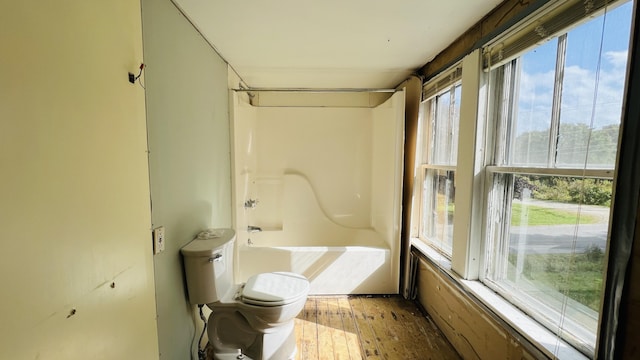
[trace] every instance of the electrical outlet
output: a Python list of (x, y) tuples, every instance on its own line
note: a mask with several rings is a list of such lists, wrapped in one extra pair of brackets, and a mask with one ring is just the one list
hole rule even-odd
[(154, 254), (158, 254), (163, 251), (164, 251), (165, 247), (165, 230), (163, 226), (161, 226), (154, 229), (153, 230), (153, 248)]

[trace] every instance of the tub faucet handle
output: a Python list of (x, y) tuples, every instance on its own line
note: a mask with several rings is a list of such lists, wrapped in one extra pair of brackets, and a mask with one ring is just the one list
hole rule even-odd
[(255, 208), (259, 201), (256, 199), (249, 199), (244, 202), (244, 208), (246, 209), (251, 208)]

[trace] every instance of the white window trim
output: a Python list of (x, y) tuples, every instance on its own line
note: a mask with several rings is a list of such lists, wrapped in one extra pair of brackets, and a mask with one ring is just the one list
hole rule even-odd
[(480, 267), (481, 241), (472, 240), (472, 234), (480, 234), (482, 230), (482, 208), (484, 151), (482, 138), (483, 134), (482, 129), (478, 129), (478, 124), (484, 123), (478, 116), (482, 76), (484, 75), (481, 69), (481, 53), (479, 49), (464, 57), (462, 64), (462, 86), (459, 127), (458, 150), (456, 177), (455, 213), (453, 226), (452, 263), (452, 270), (459, 274), (465, 279), (478, 279)]
[(525, 167), (503, 166), (486, 166), (485, 169), (491, 173), (505, 173), (527, 175), (537, 175), (560, 176), (571, 177), (600, 178), (612, 180), (614, 175), (614, 169), (588, 169), (566, 168), (545, 168)]
[[(460, 65), (455, 66), (455, 73), (459, 76), (463, 85), (461, 90), (458, 147), (456, 166), (426, 164), (422, 163), (424, 157), (423, 153), (416, 157), (420, 163), (416, 165), (419, 183), (423, 185), (425, 169), (456, 171), (456, 184), (455, 213), (453, 227), (452, 255), (450, 261), (451, 269), (466, 279), (478, 279), (482, 263), (481, 241), (469, 241), (471, 234), (480, 234), (482, 230), (483, 215), (482, 208), (483, 201), (484, 171), (483, 167), (485, 160), (483, 144), (484, 129), (477, 126), (486, 122), (478, 119), (479, 110), (484, 109), (479, 102), (481, 92), (485, 90), (481, 86), (483, 76), (481, 50), (477, 49), (463, 59), (461, 64), (462, 70), (459, 74)], [(418, 219), (422, 220), (422, 188), (419, 189), (418, 203)], [(428, 125), (423, 122), (423, 127), (421, 131), (421, 138), (428, 132)], [(419, 228), (417, 238), (421, 237)], [(435, 79), (436, 83), (443, 83)]]

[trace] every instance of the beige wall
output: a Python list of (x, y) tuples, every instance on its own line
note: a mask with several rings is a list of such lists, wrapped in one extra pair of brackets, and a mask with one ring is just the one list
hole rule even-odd
[(158, 359), (150, 231), (150, 218), (144, 97), (144, 89), (127, 81), (127, 71), (135, 72), (143, 59), (139, 2), (123, 0), (97, 1), (75, 0), (50, 2), (25, 0), (4, 2), (0, 16), (0, 218), (2, 250), (0, 281), (3, 287), (0, 299), (0, 359)]
[(150, 156), (150, 175), (153, 227), (164, 226), (166, 230), (166, 251), (154, 256), (158, 319), (158, 328), (161, 359), (188, 359), (194, 335), (200, 336), (202, 323), (198, 316), (193, 315), (194, 308), (188, 304), (179, 249), (191, 240), (198, 232), (210, 227), (231, 227), (231, 183), (227, 80), (227, 66), (169, 0), (142, 0), (145, 61), (148, 66), (145, 79), (146, 86)]
[(465, 359), (517, 359), (530, 360), (538, 358), (539, 353), (533, 354), (523, 347), (519, 340), (513, 336), (500, 324), (493, 319), (491, 315), (481, 308), (467, 295), (463, 293), (438, 269), (429, 262), (421, 259), (418, 266), (418, 300), (459, 354)]

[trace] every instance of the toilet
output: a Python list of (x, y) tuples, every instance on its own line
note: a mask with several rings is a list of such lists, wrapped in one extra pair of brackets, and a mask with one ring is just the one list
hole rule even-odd
[(231, 229), (216, 229), (203, 232), (181, 249), (184, 262), (189, 300), (191, 304), (206, 304), (212, 311), (207, 323), (207, 333), (214, 350), (214, 358), (221, 360), (241, 359), (252, 360), (278, 360), (293, 359), (296, 351), (294, 319), (304, 307), (310, 287), (308, 280), (304, 276), (288, 272), (261, 273), (250, 277), (245, 284), (234, 284), (233, 280), (235, 231)]

